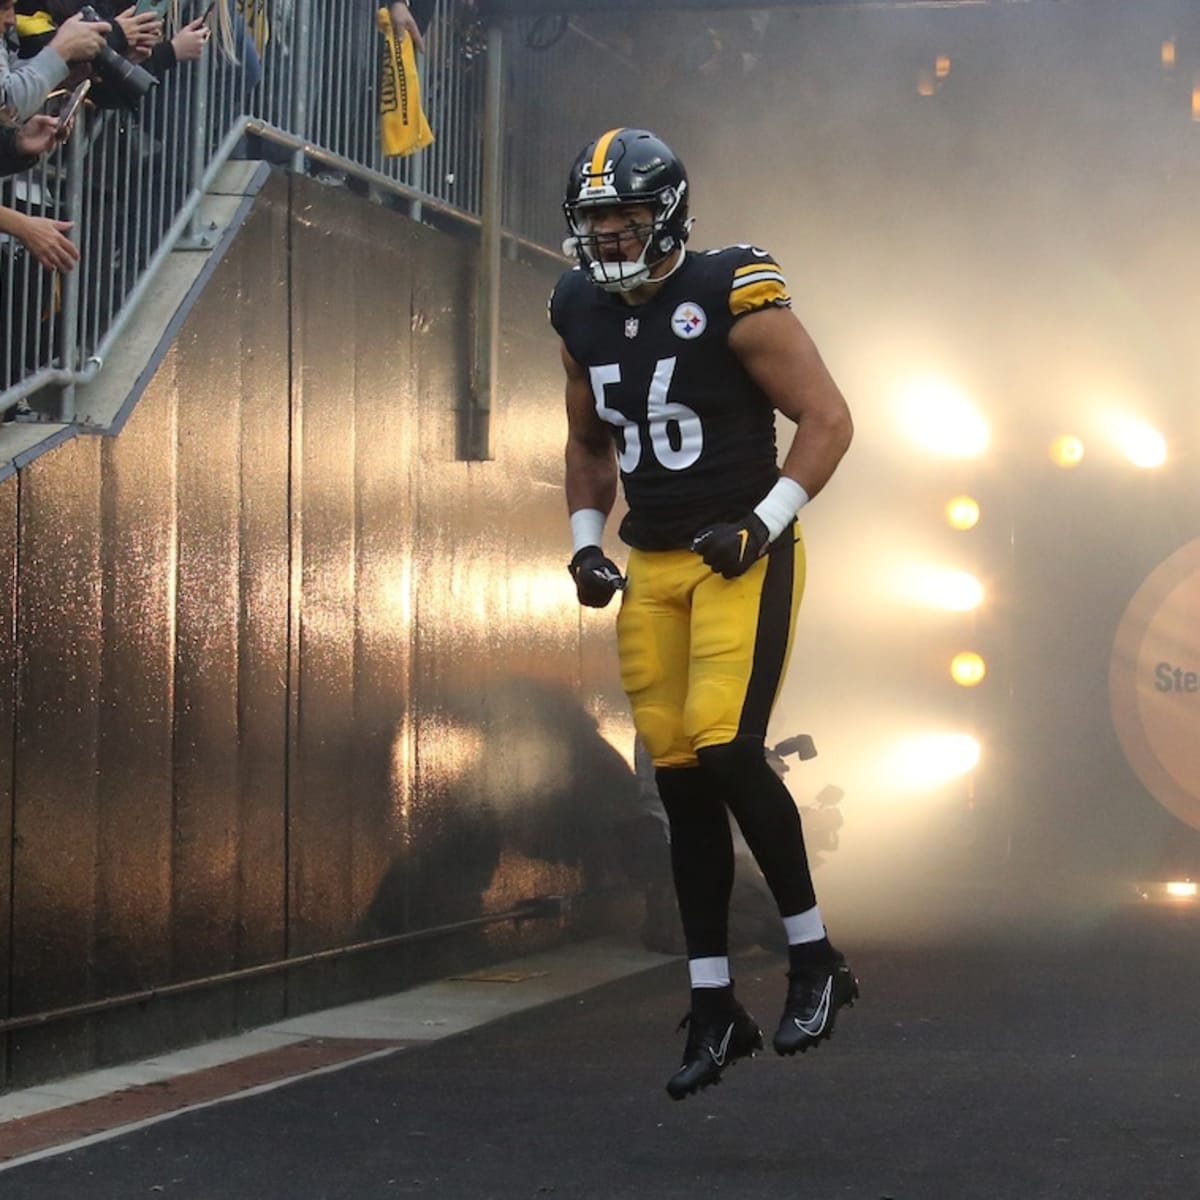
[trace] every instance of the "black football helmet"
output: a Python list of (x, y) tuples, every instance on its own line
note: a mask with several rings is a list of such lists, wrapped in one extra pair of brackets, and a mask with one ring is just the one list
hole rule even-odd
[[(654, 266), (684, 246), (692, 226), (688, 216), (688, 182), (685, 167), (676, 154), (653, 133), (642, 129), (616, 128), (589, 143), (572, 166), (563, 207), (570, 233), (564, 244), (564, 253), (574, 253), (585, 271), (598, 286), (613, 292), (631, 291), (649, 280)], [(624, 204), (648, 205), (654, 212), (653, 222), (632, 231), (643, 240), (643, 250), (636, 262), (605, 261), (599, 251), (600, 234), (592, 229), (588, 210)]]

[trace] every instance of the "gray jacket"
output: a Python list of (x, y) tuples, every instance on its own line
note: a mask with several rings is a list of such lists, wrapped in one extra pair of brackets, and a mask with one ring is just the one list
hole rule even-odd
[(33, 58), (21, 60), (6, 45), (0, 46), (0, 115), (13, 122), (21, 123), (40, 111), (48, 95), (67, 78), (69, 67), (56, 50), (47, 45)]

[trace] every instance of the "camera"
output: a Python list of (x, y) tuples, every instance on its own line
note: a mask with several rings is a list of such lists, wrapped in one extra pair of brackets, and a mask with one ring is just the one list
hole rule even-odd
[[(117, 54), (109, 45), (105, 44), (98, 53), (97, 60), (101, 74), (110, 82), (131, 106), (135, 106), (157, 82), (154, 76), (140, 66)], [(88, 5), (80, 9), (80, 16), (85, 22), (94, 23), (103, 20), (92, 6)]]

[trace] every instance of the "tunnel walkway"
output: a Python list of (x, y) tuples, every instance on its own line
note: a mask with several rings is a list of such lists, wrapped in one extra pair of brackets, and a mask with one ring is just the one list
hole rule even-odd
[[(1199, 919), (1194, 913), (1147, 908), (1053, 929), (1015, 927), (915, 944), (845, 944), (862, 984), (863, 1002), (844, 1015), (833, 1041), (807, 1056), (782, 1061), (769, 1052), (729, 1070), (721, 1086), (673, 1104), (662, 1089), (681, 1049), (682, 964), (619, 942), (597, 943), (514, 963), (471, 981), (451, 981), (337, 1013), (359, 1015), (355, 1028), (318, 1015), (293, 1024), (292, 1055), (326, 1044), (331, 1059), (225, 1100), (209, 1094), (199, 1107), (31, 1161), (12, 1158), (0, 1172), (4, 1200), (255, 1197), (259, 1200), (367, 1200), (416, 1195), (444, 1198), (612, 1197), (805, 1197), (814, 1200), (1038, 1200), (1051, 1197), (1165, 1200), (1200, 1194), (1195, 1014), (1200, 993)], [(739, 994), (769, 1032), (782, 992), (782, 960), (756, 951), (735, 961)], [(235, 1093), (249, 1057), (227, 1065), (227, 1097)], [(475, 984), (477, 1000), (452, 1003), (451, 982)], [(23, 1121), (0, 1124), (0, 1151), (11, 1137)], [(338, 1046), (357, 1041), (348, 1059), (338, 1060)]]

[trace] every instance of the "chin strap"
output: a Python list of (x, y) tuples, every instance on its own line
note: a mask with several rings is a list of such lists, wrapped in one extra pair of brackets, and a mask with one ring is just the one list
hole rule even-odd
[(683, 246), (681, 245), (676, 248), (675, 253), (676, 258), (674, 264), (663, 274), (654, 278), (652, 281), (656, 283), (664, 281), (676, 272), (680, 268), (686, 257)]
[[(651, 268), (642, 263), (626, 263), (620, 264), (592, 263), (590, 268), (593, 280), (601, 287), (610, 291), (629, 292), (643, 286), (652, 284), (656, 285), (664, 282), (679, 269), (686, 256), (680, 246), (675, 252), (675, 261), (668, 270), (661, 275), (655, 276), (650, 275)], [(638, 267), (637, 273), (632, 277), (624, 277), (613, 281), (602, 274), (605, 266), (615, 266)], [(598, 275), (597, 268), (601, 269)]]

